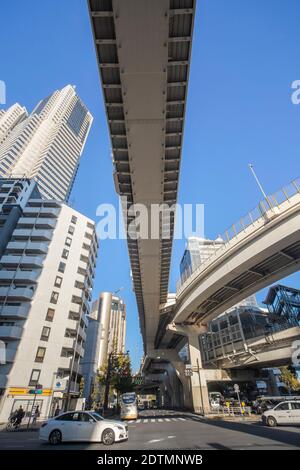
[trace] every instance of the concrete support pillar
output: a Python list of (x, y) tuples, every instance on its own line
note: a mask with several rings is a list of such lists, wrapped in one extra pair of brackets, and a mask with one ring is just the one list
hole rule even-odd
[(172, 393), (172, 400), (175, 407), (181, 406), (179, 402), (181, 402), (184, 408), (190, 409), (192, 408), (191, 395), (191, 391), (190, 378), (185, 376), (185, 364), (183, 363), (175, 350), (167, 349), (161, 350), (152, 350), (147, 352), (147, 357), (154, 359), (163, 359), (169, 362), (173, 366), (176, 377), (172, 377), (170, 373), (168, 380), (171, 387), (174, 392), (175, 388), (175, 383), (174, 379), (179, 380), (182, 386), (182, 396), (179, 400), (175, 393)]
[(191, 377), (191, 387), (193, 406), (194, 412), (206, 414), (210, 411), (209, 397), (208, 392), (207, 384), (204, 370), (202, 367), (202, 362), (199, 341), (198, 335), (188, 335), (189, 347), (190, 359), (192, 367), (193, 373)]

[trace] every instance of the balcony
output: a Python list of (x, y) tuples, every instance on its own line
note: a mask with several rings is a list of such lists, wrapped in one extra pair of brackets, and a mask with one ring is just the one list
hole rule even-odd
[(0, 287), (0, 299), (5, 299), (23, 301), (27, 301), (31, 300), (34, 294), (34, 290), (26, 287), (14, 287), (8, 286), (10, 287)]
[(44, 241), (50, 241), (52, 237), (53, 233), (52, 230), (33, 229), (15, 229), (13, 233), (13, 237), (18, 239), (22, 239), (26, 240), (30, 237), (31, 240)]
[(37, 279), (38, 275), (38, 272), (34, 271), (28, 271), (14, 270), (10, 271), (6, 270), (1, 270), (0, 273), (0, 282), (3, 281), (14, 281), (14, 283), (19, 282), (19, 281), (23, 283), (26, 281), (29, 283), (35, 283)]
[(72, 363), (72, 356), (66, 357), (61, 356), (59, 360), (59, 366), (58, 366), (60, 369), (69, 370), (71, 369)]
[(81, 312), (81, 305), (73, 302), (71, 302), (70, 307), (70, 311), (74, 312), (74, 313), (79, 315)]
[(70, 392), (75, 394), (79, 394), (80, 388), (79, 384), (74, 382), (71, 382)]
[(83, 339), (81, 340), (86, 341), (87, 336), (86, 331), (85, 329), (84, 329), (80, 326), (78, 330), (78, 335)]
[(13, 363), (15, 360), (16, 355), (17, 351), (16, 349), (8, 348), (6, 348), (5, 355), (5, 359), (6, 363)]
[(71, 350), (74, 350), (75, 343), (75, 339), (73, 338), (68, 337), (64, 337), (63, 347)]
[(58, 217), (60, 210), (59, 208), (47, 207), (26, 207), (24, 210), (24, 214), (29, 216), (31, 215), (36, 217), (37, 216), (49, 217), (50, 218), (54, 217)]
[(16, 267), (21, 266), (19, 267), (34, 268), (41, 268), (43, 265), (43, 257), (41, 256), (31, 256), (21, 255), (23, 256), (4, 255), (0, 260), (0, 264), (4, 267)]
[(78, 353), (80, 357), (83, 357), (84, 355), (84, 349), (78, 342), (76, 345), (76, 353)]
[(18, 228), (29, 228), (33, 227), (42, 229), (46, 229), (50, 228), (51, 229), (55, 228), (56, 223), (56, 219), (54, 218), (45, 218), (37, 217), (39, 218), (29, 217), (21, 217), (18, 222)]
[(8, 375), (6, 374), (1, 374), (0, 372), (0, 389), (2, 389), (6, 388), (8, 381)]
[(3, 317), (14, 319), (16, 318), (26, 319), (28, 315), (30, 308), (30, 304), (25, 304), (27, 305), (13, 306), (10, 305), (0, 306), (0, 320), (2, 316)]
[(2, 326), (4, 325), (0, 326), (0, 339), (3, 340), (13, 340), (20, 339), (22, 334), (22, 329), (24, 328), (17, 326)]
[(27, 250), (33, 253), (34, 254), (46, 254), (48, 250), (48, 244), (44, 243), (33, 242), (23, 241), (13, 241), (7, 244), (7, 250), (11, 253), (21, 253), (25, 250)]

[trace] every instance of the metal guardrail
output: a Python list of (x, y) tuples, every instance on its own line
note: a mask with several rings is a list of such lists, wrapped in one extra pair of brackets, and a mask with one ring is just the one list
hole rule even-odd
[(230, 407), (225, 406), (221, 406), (212, 410), (213, 413), (224, 416), (235, 416), (237, 415), (242, 416), (246, 415), (250, 416), (253, 409), (249, 406), (228, 406)]
[(226, 244), (236, 237), (242, 232), (257, 221), (262, 220), (269, 221), (269, 216), (270, 212), (273, 212), (283, 204), (291, 199), (298, 194), (300, 194), (300, 177), (298, 177), (265, 199), (261, 200), (258, 205), (235, 223), (230, 226), (227, 230), (217, 237), (225, 242), (216, 244), (214, 251), (209, 258), (208, 258), (189, 275), (184, 281), (178, 280), (176, 285), (177, 297), (200, 272), (203, 268), (210, 264), (210, 260), (218, 251), (222, 251), (226, 248)]

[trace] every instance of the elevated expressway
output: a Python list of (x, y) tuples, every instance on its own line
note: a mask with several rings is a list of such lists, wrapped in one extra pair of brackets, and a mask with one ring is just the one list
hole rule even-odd
[[(115, 172), (114, 176), (117, 192), (128, 200), (122, 207), (127, 218), (126, 228), (128, 233), (130, 224), (136, 216), (129, 211), (130, 204), (143, 204), (148, 208), (153, 204), (165, 204), (170, 207), (177, 201), (178, 187), (190, 62), (195, 5), (195, 0), (89, 0), (88, 3), (111, 141)], [(134, 288), (136, 296), (145, 351), (153, 347), (159, 320), (159, 306), (167, 301), (169, 276), (174, 224), (174, 216), (172, 219), (169, 239), (163, 239), (162, 234), (163, 227), (161, 220), (157, 239), (136, 239), (128, 238), (128, 245)], [(151, 229), (151, 221), (149, 221), (149, 233)]]
[(261, 203), (257, 208), (236, 224), (223, 236), (224, 244), (220, 247), (179, 287), (175, 298), (161, 306), (161, 320), (155, 343), (156, 350), (148, 354), (144, 369), (151, 371), (163, 356), (168, 358), (181, 382), (186, 396), (190, 386), (180, 369), (178, 351), (188, 339), (191, 364), (194, 370), (201, 371), (201, 387), (195, 374), (191, 378), (191, 391), (194, 411), (209, 410), (207, 384), (229, 370), (237, 368), (259, 368), (291, 362), (293, 342), (300, 340), (300, 326), (295, 326), (273, 334), (271, 340), (263, 336), (255, 338), (246, 343), (239, 349), (237, 344), (233, 345), (231, 352), (205, 361), (199, 345), (199, 335), (206, 332), (211, 321), (219, 315), (250, 295), (298, 270), (300, 261), (300, 180), (298, 179)]
[(247, 216), (248, 226), (243, 218), (238, 225), (234, 225), (235, 231), (231, 239), (228, 231), (224, 237), (224, 244), (192, 274), (177, 290), (176, 301), (173, 306), (169, 324), (166, 328), (167, 333), (161, 340), (160, 346), (169, 347), (175, 339), (172, 335), (183, 327), (192, 332), (198, 333), (205, 332), (210, 321), (239, 302), (252, 294), (281, 279), (299, 270), (300, 264), (300, 178), (259, 204), (260, 215), (255, 219)]

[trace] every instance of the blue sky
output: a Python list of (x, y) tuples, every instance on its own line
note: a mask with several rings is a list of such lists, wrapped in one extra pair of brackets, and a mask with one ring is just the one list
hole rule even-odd
[[(291, 82), (300, 78), (299, 49), (300, 33), (299, 29), (300, 5), (299, 0), (200, 0), (198, 5), (196, 18), (180, 186), (179, 203), (205, 203), (205, 236), (214, 237), (256, 205), (261, 196), (246, 164), (252, 162), (269, 194), (299, 175), (299, 142), (300, 106), (291, 104)], [(0, 12), (2, 22), (0, 33), (0, 79), (7, 83), (7, 105), (18, 101), (31, 110), (38, 100), (69, 83), (76, 85), (78, 93), (89, 108), (95, 119), (84, 153), (71, 199), (75, 208), (93, 218), (99, 203), (117, 203), (113, 182), (109, 139), (91, 33), (85, 0), (52, 0), (48, 2), (33, 0), (1, 0)], [(138, 366), (142, 350), (135, 299), (132, 291), (126, 241), (102, 241), (100, 248), (94, 294), (104, 290), (113, 291), (123, 286), (122, 296), (127, 304), (127, 346), (131, 353), (134, 369)], [(169, 290), (174, 290), (179, 271), (179, 263), (184, 247), (184, 241), (175, 241)], [(300, 276), (297, 274), (284, 281), (289, 285), (300, 286)], [(265, 296), (263, 291), (257, 296), (260, 300)]]

